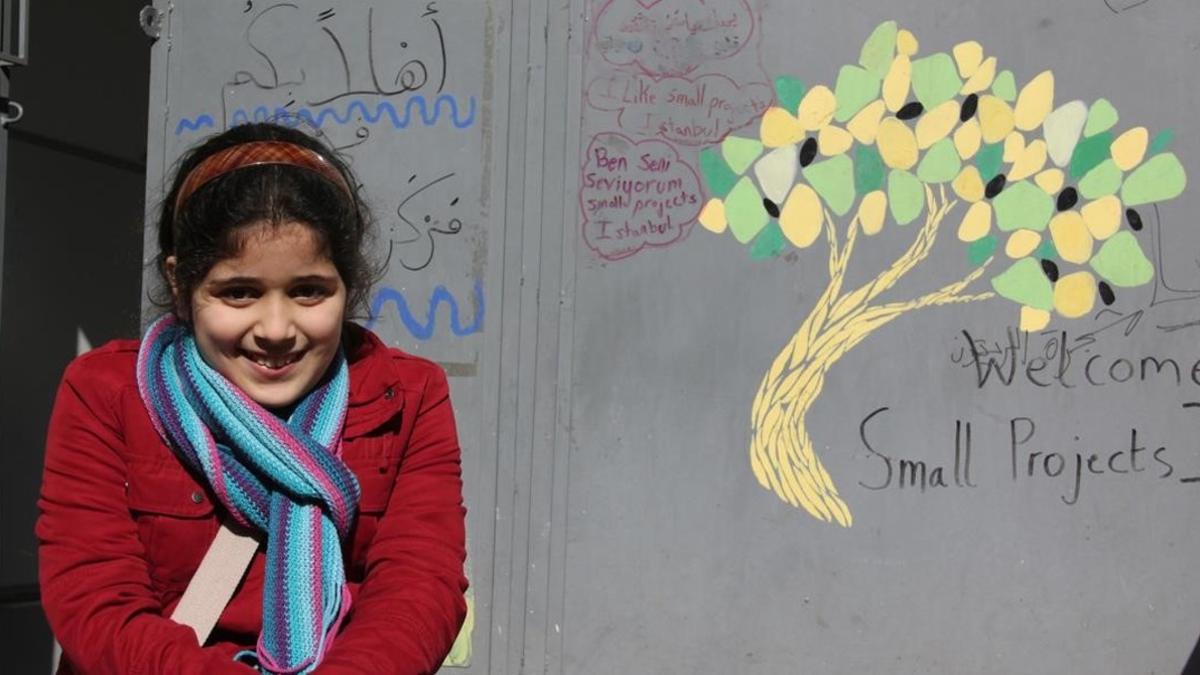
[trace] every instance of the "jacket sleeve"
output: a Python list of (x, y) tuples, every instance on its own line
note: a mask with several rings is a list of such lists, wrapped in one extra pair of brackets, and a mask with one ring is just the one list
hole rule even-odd
[(104, 387), (90, 377), (79, 359), (70, 365), (59, 387), (49, 427), (36, 533), (39, 540), (39, 577), (43, 606), (51, 627), (74, 671), (91, 675), (172, 673), (193, 674), (251, 672), (249, 668), (233, 661), (230, 645), (202, 649), (191, 629), (162, 616), (160, 604), (152, 592), (145, 552), (126, 501), (126, 465), (119, 451), (124, 443), (120, 422), (114, 408), (119, 386)]
[(402, 675), (434, 673), (450, 649), (466, 614), (464, 594), (468, 583), (462, 572), (465, 555), (465, 510), (463, 506), (459, 446), (445, 374), (433, 366), (421, 398), (409, 443), (405, 451), (391, 496), (366, 557), (366, 573), (347, 623), (316, 672), (320, 675)]

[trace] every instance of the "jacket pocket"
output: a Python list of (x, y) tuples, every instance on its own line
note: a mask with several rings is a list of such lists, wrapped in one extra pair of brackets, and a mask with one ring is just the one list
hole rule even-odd
[(357, 518), (349, 536), (346, 561), (347, 578), (354, 581), (362, 581), (365, 569), (366, 558), (379, 526), (379, 521), (383, 518), (396, 481), (400, 463), (401, 453), (396, 434), (389, 434), (373, 437), (361, 437), (347, 443), (343, 450), (343, 460), (359, 480), (360, 496)]
[(152, 585), (161, 598), (165, 592), (181, 590), (186, 587), (213, 539), (219, 526), (210, 496), (204, 488), (184, 470), (172, 456), (164, 459), (131, 458), (129, 463), (128, 504), (131, 514), (137, 524), (139, 536), (145, 550), (145, 558)]

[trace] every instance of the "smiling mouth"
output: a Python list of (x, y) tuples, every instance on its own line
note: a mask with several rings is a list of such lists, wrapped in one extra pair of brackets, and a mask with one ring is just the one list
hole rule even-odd
[(296, 362), (303, 356), (303, 352), (284, 355), (268, 355), (243, 352), (244, 356), (256, 364), (265, 368), (272, 370), (280, 370)]

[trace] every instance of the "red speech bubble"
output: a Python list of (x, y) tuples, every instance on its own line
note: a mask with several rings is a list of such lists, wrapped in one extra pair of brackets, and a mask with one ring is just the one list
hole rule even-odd
[(597, 77), (590, 82), (586, 92), (587, 102), (593, 109), (618, 111), (618, 124), (622, 131), (641, 137), (653, 137), (688, 146), (707, 146), (718, 142), (730, 133), (757, 119), (773, 101), (773, 90), (768, 83), (752, 82), (741, 85), (723, 74), (707, 74), (692, 78), (667, 77), (657, 81), (646, 75), (616, 72)]
[(702, 194), (697, 173), (681, 159), (676, 149), (664, 141), (648, 140), (637, 142), (619, 133), (603, 132), (594, 136), (588, 146), (581, 171), (580, 205), (584, 216), (583, 228), (585, 243), (605, 260), (617, 260), (631, 256), (648, 246), (661, 247), (678, 242), (686, 235), (702, 207)]
[(655, 77), (684, 75), (709, 62), (730, 57), (737, 53), (748, 43), (754, 28), (753, 14), (746, 0), (729, 3), (707, 2), (703, 0), (660, 0), (653, 2), (638, 0), (610, 0), (598, 11), (593, 34), (593, 43), (605, 60), (615, 65), (635, 65), (644, 72)]

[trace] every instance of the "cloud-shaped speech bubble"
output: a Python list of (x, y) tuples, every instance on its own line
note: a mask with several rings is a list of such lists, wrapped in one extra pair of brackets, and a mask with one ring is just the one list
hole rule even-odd
[(647, 246), (660, 247), (680, 241), (690, 229), (702, 206), (702, 194), (698, 177), (693, 168), (684, 162), (674, 147), (659, 140), (635, 141), (619, 133), (604, 132), (594, 136), (587, 149), (581, 172), (580, 202), (584, 217), (583, 227), (585, 243), (603, 259), (616, 260), (632, 256)]
[(746, 0), (724, 3), (701, 0), (610, 0), (598, 11), (592, 42), (605, 60), (615, 65), (635, 64), (646, 73), (655, 77), (684, 75), (709, 62), (733, 56), (747, 44), (754, 29), (753, 14)]
[(669, 77), (656, 80), (646, 75), (615, 72), (597, 77), (590, 82), (586, 92), (587, 102), (594, 109), (619, 111), (618, 124), (622, 131), (641, 137), (653, 137), (688, 146), (707, 146), (718, 142), (731, 132), (755, 120), (773, 101), (773, 88), (765, 82), (751, 82), (740, 85), (725, 75), (707, 74), (692, 78)]

